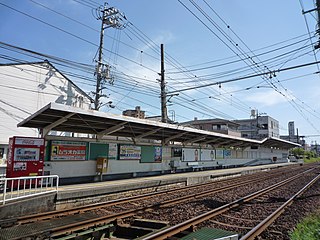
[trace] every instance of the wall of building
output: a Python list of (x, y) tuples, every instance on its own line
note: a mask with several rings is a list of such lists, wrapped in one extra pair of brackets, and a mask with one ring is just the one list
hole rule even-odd
[(237, 129), (241, 132), (241, 136), (246, 138), (255, 139), (262, 139), (270, 137), (274, 137), (279, 138), (279, 122), (273, 118), (269, 116), (256, 116), (258, 117), (252, 119), (234, 120), (236, 123), (240, 124), (239, 128)]
[(32, 64), (10, 65), (1, 65), (0, 67), (1, 81), (7, 84), (0, 88), (0, 94), (2, 97), (0, 102), (1, 116), (1, 122), (6, 124), (0, 125), (0, 144), (7, 145), (9, 137), (16, 136), (22, 136), (37, 137), (38, 133), (37, 129), (21, 128), (17, 129), (17, 124), (44, 106), (51, 102), (53, 102), (80, 107), (85, 109), (89, 109), (90, 101), (84, 93), (77, 88), (69, 81), (48, 63), (44, 62), (45, 63)]

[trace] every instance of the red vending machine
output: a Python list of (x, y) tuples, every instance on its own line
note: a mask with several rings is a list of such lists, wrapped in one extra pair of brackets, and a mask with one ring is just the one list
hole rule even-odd
[(16, 136), (9, 139), (9, 150), (7, 163), (6, 176), (7, 178), (27, 176), (39, 176), (43, 175), (44, 158), (45, 142), (43, 138), (19, 137)]

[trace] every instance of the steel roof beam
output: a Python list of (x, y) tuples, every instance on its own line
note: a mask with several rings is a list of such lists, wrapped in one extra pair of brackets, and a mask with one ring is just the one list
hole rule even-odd
[(172, 136), (168, 138), (164, 139), (164, 143), (163, 141), (164, 145), (168, 144), (168, 142), (174, 139), (181, 137), (186, 134), (188, 133), (186, 132), (182, 132), (182, 133)]
[(206, 138), (206, 136), (202, 136), (188, 140), (184, 141), (183, 144), (184, 145), (191, 143), (194, 143), (205, 140)]
[(202, 143), (202, 144), (206, 145), (207, 144), (211, 144), (211, 145), (217, 142), (221, 141), (221, 139), (217, 138), (219, 139), (212, 139)]
[(231, 144), (233, 142), (230, 140), (225, 140), (223, 141), (224, 140), (218, 142), (213, 144), (213, 145), (217, 147), (224, 145), (225, 147), (226, 143), (227, 143)]
[(59, 125), (60, 125), (65, 122), (71, 117), (76, 114), (74, 113), (69, 113), (69, 114), (65, 116), (54, 122), (53, 122), (47, 126), (43, 128), (42, 135), (42, 137), (45, 137), (51, 130)]
[(160, 128), (150, 131), (147, 132), (137, 136), (134, 138), (137, 140), (144, 138), (157, 132), (161, 130), (163, 128)]
[(123, 122), (121, 123), (116, 125), (102, 131), (97, 134), (98, 141), (99, 140), (101, 140), (103, 136), (112, 134), (125, 128), (125, 126), (123, 125), (127, 124), (127, 122)]

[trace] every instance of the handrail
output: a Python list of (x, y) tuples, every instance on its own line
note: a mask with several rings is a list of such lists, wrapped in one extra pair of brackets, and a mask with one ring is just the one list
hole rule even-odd
[(53, 192), (58, 192), (59, 180), (59, 175), (48, 175), (46, 176), (27, 176), (23, 177), (5, 178), (0, 178), (0, 204), (4, 205), (7, 201), (11, 201), (28, 197), (40, 195)]

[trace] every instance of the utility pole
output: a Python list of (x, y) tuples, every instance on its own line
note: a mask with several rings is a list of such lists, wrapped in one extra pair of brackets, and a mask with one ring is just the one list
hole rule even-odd
[(99, 8), (96, 13), (97, 15), (97, 19), (101, 21), (100, 42), (98, 52), (98, 57), (95, 75), (96, 75), (96, 90), (94, 93), (95, 96), (94, 107), (95, 110), (99, 110), (101, 106), (100, 98), (103, 97), (102, 90), (106, 88), (104, 86), (106, 79), (111, 80), (110, 73), (110, 66), (103, 63), (103, 50), (104, 30), (110, 27), (118, 29), (124, 28), (126, 26), (120, 22), (124, 19), (126, 20), (125, 16), (117, 9), (113, 7), (107, 8), (106, 4), (104, 4), (103, 8)]
[(316, 0), (316, 4), (317, 18), (317, 28), (316, 33), (317, 33), (319, 37), (318, 42), (315, 46), (314, 48), (316, 49), (320, 48), (320, 0)]
[(106, 6), (104, 6), (104, 10), (102, 12), (103, 15), (101, 20), (102, 20), (101, 26), (100, 37), (100, 41), (97, 65), (95, 75), (96, 73), (96, 88), (95, 95), (94, 108), (95, 110), (99, 110), (100, 106), (100, 99), (102, 92), (102, 86), (101, 82), (102, 78), (101, 74), (102, 66), (102, 58), (103, 50), (102, 52), (103, 47), (104, 33), (104, 23), (103, 19), (105, 18), (106, 12)]
[(168, 119), (167, 113), (167, 109), (166, 102), (167, 104), (166, 96), (167, 96), (166, 92), (166, 88), (164, 72), (165, 72), (164, 67), (164, 47), (162, 43), (161, 46), (161, 70), (160, 74), (161, 78), (160, 80), (161, 92), (161, 120), (162, 122), (167, 123)]
[(319, 49), (320, 47), (320, 0), (316, 0), (316, 8), (310, 10), (304, 11), (301, 13), (305, 14), (315, 11), (317, 11), (317, 28), (316, 33), (318, 34), (319, 38), (317, 43), (314, 47), (315, 49)]

